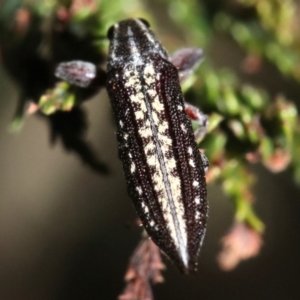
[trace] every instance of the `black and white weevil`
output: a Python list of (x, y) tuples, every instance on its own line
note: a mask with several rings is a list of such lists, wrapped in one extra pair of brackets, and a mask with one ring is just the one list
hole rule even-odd
[[(206, 116), (191, 106), (185, 106), (180, 84), (181, 79), (185, 78), (195, 66), (202, 56), (202, 51), (198, 49), (185, 49), (177, 51), (171, 59), (149, 28), (148, 22), (142, 19), (128, 19), (120, 22), (111, 27), (108, 32), (110, 43), (107, 71), (107, 79), (106, 86), (117, 123), (117, 134), (120, 156), (123, 166), (130, 196), (133, 200), (136, 210), (148, 234), (163, 252), (167, 254), (184, 273), (196, 271), (198, 255), (205, 235), (208, 213), (208, 205), (206, 197), (206, 191), (205, 170), (208, 164), (206, 158), (202, 155), (197, 146), (190, 118), (185, 111), (193, 111), (189, 115), (201, 122), (206, 123)], [(95, 72), (92, 66), (88, 63), (76, 61), (60, 64), (56, 71), (56, 76), (82, 86), (86, 86), (88, 81), (93, 79)]]

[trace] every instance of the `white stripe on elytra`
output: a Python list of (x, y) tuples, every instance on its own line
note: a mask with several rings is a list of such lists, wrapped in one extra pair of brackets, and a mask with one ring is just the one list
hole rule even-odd
[(144, 32), (144, 34), (150, 43), (154, 45), (156, 44), (156, 42), (153, 36), (149, 33), (149, 29), (147, 27), (143, 22), (138, 19), (135, 20), (138, 25)]
[(168, 123), (159, 115), (163, 112), (163, 104), (160, 102), (157, 94), (153, 97), (153, 93), (154, 89), (151, 89), (151, 86), (155, 86), (155, 71), (153, 65), (149, 64), (145, 66), (144, 73), (145, 81), (151, 91), (150, 93), (146, 91), (148, 101), (146, 101), (146, 106), (149, 106), (148, 110), (150, 113), (150, 120), (152, 120), (152, 130), (154, 134), (159, 161), (163, 176), (164, 187), (166, 191), (167, 197), (159, 199), (163, 207), (166, 207), (166, 213), (164, 214), (167, 222), (172, 229), (171, 234), (181, 254), (184, 264), (188, 265), (187, 236), (186, 227), (184, 217), (184, 209), (183, 204), (180, 178), (173, 175), (179, 172), (177, 171), (176, 162), (172, 148), (172, 140), (166, 133), (166, 131), (169, 127)]
[(178, 173), (174, 156), (172, 149), (172, 141), (170, 137), (166, 135), (166, 131), (169, 127), (168, 123), (161, 118), (160, 116), (164, 109), (164, 105), (160, 101), (156, 91), (150, 86), (155, 83), (156, 77), (155, 70), (151, 64), (147, 64), (144, 69), (143, 78), (149, 88), (146, 92), (146, 100), (143, 92), (143, 88), (137, 70), (131, 68), (125, 71), (126, 81), (125, 86), (134, 90), (134, 94), (130, 96), (131, 101), (138, 107), (134, 112), (136, 120), (143, 123), (138, 130), (141, 137), (149, 140), (144, 146), (144, 150), (148, 165), (155, 169), (152, 175), (155, 190), (160, 196), (158, 200), (164, 212), (164, 217), (171, 234), (173, 240), (178, 249), (181, 254), (184, 264), (188, 265), (187, 235), (184, 217), (184, 209), (183, 205), (180, 178), (173, 175)]

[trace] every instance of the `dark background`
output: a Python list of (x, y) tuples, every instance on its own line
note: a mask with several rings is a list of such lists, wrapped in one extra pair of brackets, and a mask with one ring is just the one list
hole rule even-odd
[[(44, 118), (28, 117), (22, 130), (15, 135), (8, 130), (18, 97), (18, 88), (0, 67), (0, 300), (71, 299), (116, 299), (123, 289), (123, 278), (129, 258), (140, 238), (141, 230), (134, 225), (136, 215), (127, 193), (121, 164), (118, 159), (114, 124), (108, 99), (105, 90), (84, 105), (90, 124), (87, 139), (92, 142), (96, 151), (108, 165), (111, 172), (106, 177), (95, 173), (81, 163), (75, 155), (67, 153), (59, 143), (55, 147), (50, 146), (48, 125)], [(182, 276), (173, 265), (166, 260), (165, 283), (154, 287), (155, 300), (237, 299), (300, 299), (300, 208), (299, 189), (294, 184), (289, 170), (277, 175), (271, 174), (258, 164), (251, 169), (259, 176), (255, 186), (256, 200), (255, 210), (267, 226), (260, 256), (242, 263), (232, 272), (223, 272), (217, 267), (216, 256), (220, 249), (220, 240), (228, 231), (233, 221), (233, 208), (231, 202), (223, 196), (217, 184), (209, 185), (208, 194), (210, 205), (210, 216), (207, 234), (201, 254), (198, 274), (191, 276)], [(218, 67), (229, 66), (239, 70), (244, 54), (229, 38), (216, 38), (208, 52)], [(299, 100), (299, 88), (294, 83), (280, 77), (272, 67), (265, 65), (259, 76), (242, 78), (267, 87), (271, 93), (278, 88), (294, 99)]]

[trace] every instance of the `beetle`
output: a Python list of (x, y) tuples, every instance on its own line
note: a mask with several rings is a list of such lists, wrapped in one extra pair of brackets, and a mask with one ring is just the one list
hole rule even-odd
[[(200, 152), (196, 143), (191, 121), (186, 111), (200, 122), (207, 125), (207, 118), (197, 109), (189, 105), (185, 106), (184, 99), (179, 82), (186, 78), (202, 57), (202, 51), (198, 49), (187, 49), (179, 50), (171, 59), (151, 30), (148, 22), (142, 19), (127, 19), (114, 25), (107, 31), (110, 44), (107, 66), (107, 75), (106, 88), (110, 99), (117, 125), (117, 136), (119, 148), (119, 156), (122, 161), (129, 194), (133, 201), (136, 210), (149, 236), (165, 254), (171, 258), (182, 272), (187, 273), (196, 271), (199, 252), (205, 235), (208, 215), (208, 209), (205, 174), (208, 163), (204, 155)], [(94, 78), (91, 65), (76, 61), (62, 64), (56, 69), (56, 75), (78, 85), (87, 86)], [(80, 75), (73, 71), (80, 69)]]

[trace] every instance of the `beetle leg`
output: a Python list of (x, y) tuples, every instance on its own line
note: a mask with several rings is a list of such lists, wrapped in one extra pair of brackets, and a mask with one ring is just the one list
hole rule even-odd
[(203, 139), (207, 131), (208, 125), (208, 116), (206, 115), (202, 112), (197, 107), (186, 102), (185, 103), (185, 111), (190, 118), (191, 118), (192, 122), (195, 122), (198, 126), (196, 130), (194, 132), (196, 141), (198, 142)]
[(178, 50), (171, 56), (170, 61), (178, 70), (179, 76), (180, 81), (182, 82), (192, 74), (202, 61), (203, 59), (203, 50), (199, 48), (183, 48)]
[(68, 82), (73, 85), (84, 88), (97, 86), (98, 88), (104, 86), (105, 80), (105, 72), (99, 69), (92, 63), (87, 62), (78, 60), (73, 61), (65, 62), (58, 64), (55, 71), (55, 76), (59, 78)]
[(205, 173), (206, 174), (208, 170), (209, 166), (209, 161), (208, 159), (202, 151), (203, 150), (199, 150), (200, 152), (201, 158), (202, 160)]

